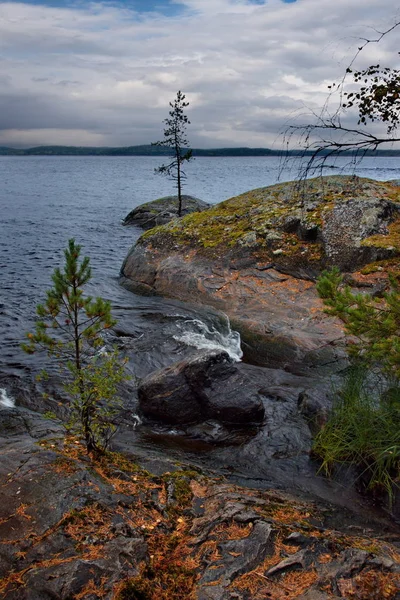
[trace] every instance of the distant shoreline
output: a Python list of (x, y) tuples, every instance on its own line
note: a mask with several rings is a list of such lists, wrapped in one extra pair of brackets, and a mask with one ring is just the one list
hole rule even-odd
[[(139, 145), (141, 146), (118, 147), (87, 147), (65, 146), (41, 146), (24, 149), (19, 149), (8, 147), (0, 147), (0, 156), (169, 156), (170, 152), (168, 148), (149, 145)], [(301, 150), (294, 150), (290, 151), (282, 150), (274, 150), (267, 148), (258, 148), (238, 147), (236, 148), (193, 149), (193, 156), (202, 157), (268, 157), (285, 156), (292, 157), (311, 156), (313, 152), (305, 152)], [(400, 157), (400, 149), (398, 150), (384, 150), (368, 151), (362, 156), (383, 157)], [(341, 156), (353, 156), (355, 152), (348, 152), (346, 153), (341, 153)]]

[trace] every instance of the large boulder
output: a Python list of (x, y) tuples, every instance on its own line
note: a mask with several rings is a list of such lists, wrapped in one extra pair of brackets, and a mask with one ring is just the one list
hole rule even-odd
[[(146, 230), (156, 226), (165, 224), (178, 216), (178, 196), (167, 196), (141, 205), (132, 210), (123, 221), (123, 225), (136, 225), (141, 227)], [(190, 195), (182, 195), (182, 216), (196, 212), (200, 212), (210, 208), (210, 204)]]
[(212, 419), (228, 425), (245, 425), (249, 423), (262, 422), (264, 415), (264, 408), (261, 398), (250, 381), (238, 368), (225, 351), (201, 351), (196, 355), (153, 373), (142, 381), (138, 390), (140, 409), (145, 416), (170, 424), (186, 424)]
[(129, 288), (142, 293), (154, 293), (183, 300), (211, 305), (225, 312), (242, 337), (245, 358), (259, 365), (282, 368), (298, 373), (316, 371), (324, 373), (342, 369), (345, 361), (344, 334), (341, 324), (324, 314), (323, 307), (315, 288), (315, 280), (323, 269), (336, 265), (344, 271), (352, 271), (352, 283), (371, 291), (382, 291), (389, 271), (398, 269), (400, 250), (400, 188), (392, 183), (345, 176), (315, 178), (303, 183), (291, 182), (254, 190), (210, 208), (207, 212), (190, 215), (144, 234), (125, 259), (121, 272)]

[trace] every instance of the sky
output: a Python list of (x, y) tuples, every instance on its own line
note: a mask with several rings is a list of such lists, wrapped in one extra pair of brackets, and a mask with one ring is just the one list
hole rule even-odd
[[(203, 148), (244, 146), (280, 148), (283, 144), (282, 132), (292, 123), (309, 122), (311, 112), (318, 112), (325, 101), (329, 84), (340, 79), (362, 40), (389, 28), (400, 16), (400, 10), (392, 0), (136, 0), (97, 2), (82, 0), (0, 1), (0, 146), (20, 147), (40, 145), (123, 146), (145, 144), (163, 139), (163, 122), (178, 89), (186, 95), (190, 124), (186, 133), (191, 146)], [(377, 44), (369, 44), (360, 55), (357, 67), (376, 63), (399, 68), (399, 28)]]

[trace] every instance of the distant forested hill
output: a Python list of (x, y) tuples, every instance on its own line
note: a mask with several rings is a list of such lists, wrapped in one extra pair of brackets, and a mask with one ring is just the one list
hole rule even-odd
[[(17, 155), (21, 156), (42, 155), (103, 156), (161, 156), (170, 154), (170, 150), (164, 147), (148, 145), (138, 145), (140, 146), (120, 147), (86, 147), (64, 146), (42, 146), (26, 149), (17, 149), (5, 147), (0, 147), (0, 155)], [(283, 152), (260, 148), (223, 148), (219, 149), (193, 149), (193, 154), (197, 156), (258, 156), (279, 155)]]
[[(18, 149), (7, 147), (0, 147), (0, 155), (27, 156), (41, 155), (62, 156), (156, 156), (170, 155), (170, 151), (168, 148), (150, 145), (138, 145), (140, 146), (118, 147), (87, 147), (65, 146), (41, 146), (25, 149)], [(295, 156), (304, 154), (301, 150), (288, 152), (285, 150), (274, 150), (267, 148), (257, 148), (239, 147), (237, 148), (195, 149), (193, 149), (193, 156), (206, 156), (211, 157), (228, 156), (283, 156), (289, 154)], [(392, 150), (368, 151), (366, 156), (400, 156), (400, 150)], [(348, 155), (353, 154), (349, 151)]]

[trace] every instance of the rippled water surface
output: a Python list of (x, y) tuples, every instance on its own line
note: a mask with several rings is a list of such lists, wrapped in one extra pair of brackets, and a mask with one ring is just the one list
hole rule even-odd
[[(175, 351), (177, 342), (183, 344), (197, 337), (197, 343), (201, 345), (214, 327), (227, 327), (210, 321), (194, 312), (173, 302), (166, 302), (158, 298), (140, 298), (118, 286), (118, 273), (125, 255), (140, 233), (136, 227), (122, 227), (121, 221), (131, 209), (142, 203), (174, 192), (173, 183), (153, 173), (162, 160), (158, 157), (0, 157), (0, 263), (1, 267), (0, 322), (2, 341), (0, 348), (0, 371), (9, 370), (29, 363), (18, 347), (24, 332), (32, 327), (35, 308), (49, 286), (51, 273), (62, 261), (62, 252), (71, 236), (83, 246), (83, 252), (90, 256), (94, 275), (90, 291), (111, 300), (117, 315), (133, 335), (142, 335), (151, 330), (170, 337), (171, 344), (164, 351)], [(296, 167), (282, 169), (281, 158), (197, 158), (187, 169), (188, 181), (184, 191), (209, 202), (215, 203), (248, 190), (276, 183), (279, 177), (284, 181), (294, 178)], [(367, 158), (355, 169), (359, 175), (382, 180), (400, 178), (400, 164), (397, 158)], [(159, 344), (153, 344), (159, 356), (151, 358), (151, 348), (145, 348), (150, 370), (161, 364)], [(160, 327), (160, 315), (178, 316), (178, 327), (172, 327), (164, 319)], [(229, 331), (222, 331), (230, 345), (235, 345), (235, 339), (229, 338)], [(326, 172), (337, 173), (337, 169)]]

